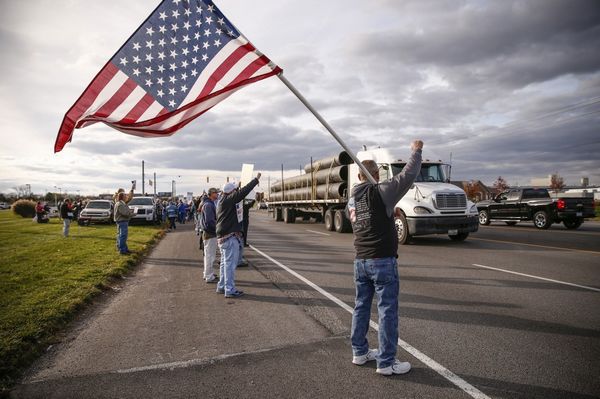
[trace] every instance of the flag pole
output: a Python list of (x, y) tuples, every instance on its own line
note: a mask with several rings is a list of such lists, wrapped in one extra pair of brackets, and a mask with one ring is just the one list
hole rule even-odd
[(357, 165), (363, 173), (372, 184), (378, 184), (373, 177), (362, 163), (358, 159), (355, 155), (337, 134), (334, 130), (311, 105), (306, 99), (287, 79), (282, 73), (277, 75), (279, 78), (313, 114), (344, 149)]

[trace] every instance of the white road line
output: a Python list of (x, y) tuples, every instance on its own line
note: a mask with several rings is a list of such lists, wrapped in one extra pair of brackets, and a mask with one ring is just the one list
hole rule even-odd
[(316, 231), (312, 230), (306, 229), (305, 230), (312, 233), (323, 235), (325, 236), (329, 236), (332, 234), (330, 234)]
[[(476, 399), (491, 399), (489, 397), (449, 370), (403, 340), (398, 339), (398, 345), (423, 363), (471, 396)], [(353, 313), (353, 308), (347, 304), (304, 277), (256, 248), (252, 245), (249, 247), (270, 261), (305, 283), (350, 313)], [(370, 325), (374, 330), (379, 331), (379, 325), (370, 319)]]
[(578, 252), (595, 254), (596, 255), (600, 255), (600, 252), (598, 251), (583, 250), (570, 248), (550, 246), (545, 245), (533, 244), (524, 243), (518, 242), (489, 239), (478, 238), (476, 237), (471, 237), (470, 240), (475, 240), (487, 242), (492, 242), (517, 245), (551, 249), (566, 251)]
[(475, 266), (488, 269), (517, 275), (542, 280), (565, 285), (576, 287), (593, 291), (600, 292), (600, 289), (592, 287), (581, 285), (566, 282), (547, 278), (526, 274), (512, 271), (493, 267), (477, 264), (471, 264)]

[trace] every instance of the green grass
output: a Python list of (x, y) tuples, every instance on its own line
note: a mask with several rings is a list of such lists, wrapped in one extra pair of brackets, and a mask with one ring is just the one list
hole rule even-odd
[(10, 386), (26, 367), (42, 353), (58, 331), (62, 329), (81, 307), (108, 285), (111, 279), (122, 275), (139, 262), (144, 253), (162, 234), (162, 230), (155, 226), (129, 226), (128, 246), (136, 254), (127, 256), (120, 255), (116, 250), (116, 225), (95, 225), (84, 227), (72, 223), (69, 238), (62, 237), (62, 221), (53, 218), (48, 224), (38, 224), (7, 211), (0, 211), (0, 392)]

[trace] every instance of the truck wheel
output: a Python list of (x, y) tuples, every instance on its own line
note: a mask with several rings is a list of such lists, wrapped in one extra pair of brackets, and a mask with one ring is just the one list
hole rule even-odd
[(326, 230), (329, 231), (333, 231), (335, 230), (334, 221), (334, 212), (331, 210), (327, 210), (325, 214), (324, 221)]
[(395, 217), (395, 225), (398, 237), (398, 241), (399, 245), (404, 245), (409, 243), (410, 239), (408, 228), (408, 226), (405, 215), (402, 213), (400, 213), (399, 216)]
[(293, 208), (284, 208), (283, 211), (283, 221), (288, 224), (291, 223), (295, 223), (295, 217), (296, 219), (295, 213), (295, 209)]
[(334, 223), (335, 231), (339, 233), (347, 233), (351, 231), (352, 229), (351, 224), (347, 217), (346, 216), (344, 210), (337, 210), (334, 215)]
[(469, 235), (469, 233), (467, 232), (462, 232), (464, 233), (459, 233), (456, 235), (449, 235), (449, 237), (452, 241), (456, 241), (460, 242), (461, 241), (465, 241)]
[(281, 207), (277, 207), (274, 209), (275, 219), (277, 222), (283, 221), (283, 211)]
[(548, 229), (551, 225), (552, 224), (546, 211), (542, 210), (535, 212), (533, 219), (534, 224), (536, 228), (541, 229)]
[(488, 225), (490, 224), (490, 220), (488, 211), (486, 210), (480, 210), (479, 213), (479, 224), (482, 225)]
[(579, 228), (582, 224), (583, 223), (583, 219), (567, 219), (563, 221), (563, 223), (567, 229), (575, 229)]
[(514, 226), (518, 223), (514, 221), (506, 221), (508, 222), (504, 222), (509, 226)]

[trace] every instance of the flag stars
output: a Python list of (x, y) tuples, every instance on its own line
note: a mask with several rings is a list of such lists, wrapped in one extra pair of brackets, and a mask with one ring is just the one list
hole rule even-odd
[(201, 7), (197, 7), (196, 12), (199, 14), (201, 14), (203, 10), (202, 9)]
[(137, 64), (139, 64), (140, 60), (141, 62), (139, 55), (138, 57), (137, 55), (133, 57), (133, 62)]
[(177, 67), (175, 63), (171, 63), (169, 67), (170, 70), (174, 71), (178, 68)]
[(145, 85), (149, 87), (152, 86), (153, 83), (152, 83), (151, 79), (146, 79), (145, 81)]
[(163, 66), (162, 64), (158, 66), (158, 72), (163, 73), (165, 71), (164, 64)]
[(220, 40), (218, 39), (214, 41), (214, 45), (217, 47), (219, 47), (221, 44)]
[(198, 73), (196, 69), (194, 69), (191, 71), (191, 75), (194, 77), (196, 77), (196, 76)]
[(217, 35), (221, 35), (223, 32), (220, 28), (218, 30), (217, 28), (215, 32)]
[(208, 56), (206, 53), (202, 55), (202, 61), (207, 61), (209, 57)]
[(184, 28), (187, 30), (189, 30), (191, 26), (192, 25), (188, 22), (190, 21), (186, 21), (183, 25), (183, 29)]
[(192, 12), (191, 11), (189, 8), (186, 8), (184, 12), (184, 14), (188, 17), (190, 16)]
[(152, 49), (152, 48), (154, 45), (152, 41), (146, 41), (146, 48)]
[(213, 5), (208, 5), (207, 7), (207, 11), (212, 12), (210, 13), (214, 12), (215, 6)]
[(207, 41), (203, 43), (203, 47), (204, 49), (208, 49), (210, 45), (209, 42), (208, 43)]
[(171, 107), (175, 107), (175, 102), (174, 100), (170, 100), (169, 102), (169, 106)]
[(196, 52), (198, 52), (200, 47), (198, 45), (194, 45), (193, 47), (193, 51)]
[(169, 79), (170, 83), (175, 84), (175, 83), (177, 80), (175, 76), (170, 76)]
[(218, 22), (219, 25), (223, 25), (225, 22), (224, 23), (224, 18), (219, 18), (217, 22)]
[(204, 29), (204, 36), (208, 37), (209, 35), (210, 37), (211, 33), (210, 29), (206, 29), (205, 31)]
[(210, 17), (205, 18), (205, 22), (208, 24), (211, 24), (213, 22), (212, 17), (208, 16)]
[(165, 21), (167, 17), (166, 12), (160, 12), (159, 17), (159, 19), (163, 20), (164, 21)]
[(202, 25), (202, 21), (199, 19), (197, 20), (196, 21), (195, 26), (198, 27), (200, 27)]
[(157, 95), (162, 98), (164, 95), (164, 93), (162, 89), (160, 89), (157, 91)]
[(126, 58), (127, 57), (122, 57), (124, 58), (120, 58), (120, 64), (124, 66), (126, 66), (128, 62)]
[(140, 75), (140, 70), (138, 68), (134, 68), (133, 71), (133, 73), (136, 77)]
[(148, 62), (152, 62), (154, 58), (151, 53), (148, 53), (145, 57), (146, 61)]
[(182, 0), (172, 0), (172, 2), (177, 6), (180, 4), (178, 3)]
[(187, 44), (190, 40), (190, 39), (189, 35), (184, 35), (182, 39), (182, 41), (186, 43)]
[(183, 73), (182, 75), (181, 73), (181, 79), (185, 81), (186, 80), (188, 76), (187, 77), (187, 73)]
[(133, 48), (135, 51), (139, 51), (139, 50), (141, 47), (139, 43), (140, 42), (136, 42), (133, 44)]
[(165, 26), (166, 25), (161, 25), (159, 28), (159, 32), (162, 34), (166, 33), (166, 29), (167, 30)]
[(174, 10), (173, 12), (172, 10), (172, 18), (173, 16), (176, 20), (180, 14), (179, 14), (178, 10)]
[(145, 70), (148, 75), (150, 75), (154, 72), (152, 68), (153, 67), (146, 67)]
[(201, 36), (202, 35), (198, 32), (195, 32), (194, 35), (194, 39), (199, 40)]
[(185, 56), (186, 56), (190, 53), (189, 52), (188, 48), (183, 48), (182, 50), (182, 54)]
[(160, 38), (158, 44), (162, 47), (164, 47), (166, 43), (165, 39), (164, 38)]
[(198, 60), (197, 57), (193, 57), (191, 62), (193, 63), (191, 64), (195, 64), (193, 65), (197, 64)]
[(179, 28), (177, 24), (175, 23), (176, 24), (171, 24), (171, 30), (175, 32), (177, 32), (177, 31)]
[(174, 88), (170, 88), (169, 90), (169, 94), (171, 95), (175, 95), (175, 91), (176, 92)]
[(173, 50), (171, 51), (170, 52), (170, 56), (173, 58), (177, 58), (175, 57), (179, 54), (174, 50)]
[(186, 85), (182, 85), (180, 90), (185, 93), (188, 89)]
[(154, 32), (153, 28), (151, 27), (147, 28), (146, 29), (146, 34), (150, 36), (152, 36), (152, 35)]
[(175, 36), (171, 38), (171, 44), (175, 45), (179, 42)]
[(185, 60), (181, 63), (181, 67), (185, 69), (190, 64)]
[(158, 57), (161, 61), (164, 60), (165, 56), (164, 50), (163, 52), (159, 52), (158, 55)]
[(164, 79), (161, 77), (160, 76), (157, 80), (157, 84), (161, 85), (161, 87), (164, 83)]

